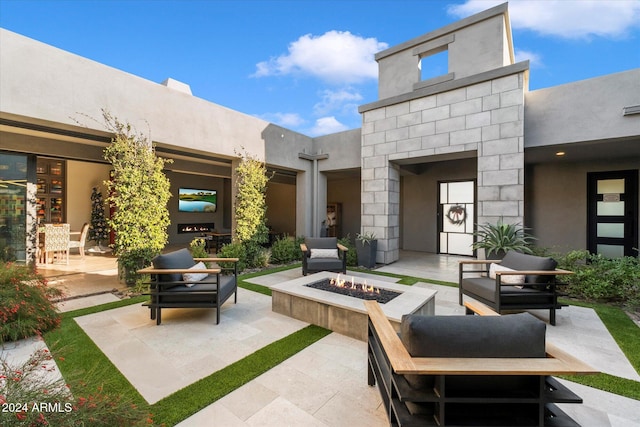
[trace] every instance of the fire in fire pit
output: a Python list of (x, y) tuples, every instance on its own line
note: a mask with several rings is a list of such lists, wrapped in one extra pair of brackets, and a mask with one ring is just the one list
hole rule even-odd
[(366, 280), (362, 283), (356, 283), (353, 276), (350, 282), (343, 279), (339, 275), (335, 278), (328, 278), (307, 284), (304, 286), (331, 292), (349, 296), (365, 300), (375, 300), (382, 304), (390, 301), (402, 293), (367, 285)]

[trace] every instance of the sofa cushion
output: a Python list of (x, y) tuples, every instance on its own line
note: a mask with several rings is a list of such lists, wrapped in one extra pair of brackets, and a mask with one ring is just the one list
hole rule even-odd
[(220, 301), (225, 301), (228, 297), (232, 295), (236, 288), (235, 276), (220, 276), (220, 286), (216, 283), (216, 274), (210, 274), (202, 281), (195, 283), (191, 288), (184, 285), (179, 285), (171, 288), (169, 293), (160, 296), (161, 303), (207, 303), (214, 304), (216, 301), (216, 293), (219, 293), (219, 297)]
[(305, 239), (305, 243), (308, 249), (337, 249), (337, 238), (333, 237), (317, 238), (313, 238), (307, 237)]
[(325, 249), (313, 248), (311, 249), (310, 250), (310, 257), (311, 259), (318, 258), (324, 258), (337, 259), (339, 258), (338, 254), (338, 250), (336, 248), (332, 249)]
[[(188, 269), (195, 271), (191, 273), (183, 273), (183, 281), (188, 282), (196, 282), (200, 281), (204, 279), (208, 276), (208, 273), (200, 273), (196, 270), (204, 270), (208, 267), (201, 261)], [(186, 286), (191, 287), (195, 285), (195, 283), (187, 283)]]
[[(187, 269), (192, 267), (196, 264), (190, 252), (185, 248), (179, 250), (159, 255), (151, 261), (155, 269)], [(159, 281), (163, 282), (182, 281), (182, 274), (178, 273), (174, 273), (172, 274), (163, 274), (159, 275)]]
[[(400, 334), (401, 340), (412, 357), (446, 357), (469, 358), (534, 358), (546, 356), (545, 345), (546, 324), (527, 313), (500, 316), (439, 316), (405, 315), (401, 318)], [(413, 388), (421, 388), (430, 381), (429, 376), (407, 375), (404, 377)]]
[(546, 324), (527, 313), (499, 316), (438, 316), (406, 315), (402, 317), (400, 330), (402, 342), (412, 357), (443, 357), (484, 358), (545, 357), (545, 338)]
[(334, 259), (330, 258), (309, 258), (307, 262), (307, 267), (308, 271), (330, 271), (337, 270), (341, 271), (343, 268), (343, 261), (338, 258)]
[[(542, 257), (520, 253), (515, 251), (507, 252), (502, 261), (501, 265), (516, 270), (535, 270), (550, 271), (556, 269), (557, 263), (553, 258), (547, 257)], [(554, 276), (527, 275), (525, 281), (527, 283), (548, 283)]]
[[(514, 309), (522, 308), (526, 305), (534, 305), (538, 304), (547, 306), (554, 301), (553, 293), (538, 289), (538, 286), (533, 286), (524, 286), (521, 288), (517, 286), (502, 286), (500, 300), (502, 309)], [(495, 310), (499, 310), (495, 305), (495, 280), (487, 277), (464, 278), (461, 285), (464, 292), (475, 298), (482, 298), (484, 303), (489, 305)], [(511, 305), (518, 305), (521, 307), (508, 307)], [(534, 308), (530, 306), (527, 308)]]

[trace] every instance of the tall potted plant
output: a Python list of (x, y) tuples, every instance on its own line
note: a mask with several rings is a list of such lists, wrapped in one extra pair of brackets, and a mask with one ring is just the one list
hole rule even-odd
[(356, 252), (358, 265), (368, 268), (374, 268), (376, 263), (377, 241), (375, 233), (366, 233), (358, 233), (356, 236)]
[(168, 239), (167, 229), (170, 222), (167, 204), (170, 197), (170, 183), (164, 172), (164, 165), (172, 161), (157, 156), (154, 145), (146, 135), (136, 133), (130, 124), (121, 122), (103, 110), (103, 116), (109, 130), (115, 134), (110, 145), (104, 151), (104, 157), (112, 166), (112, 179), (105, 182), (109, 196), (107, 200), (114, 209), (114, 214), (106, 221), (115, 234), (114, 252), (117, 257), (120, 275), (128, 285), (134, 285), (136, 281), (136, 271), (150, 264), (151, 260), (164, 248)]
[(535, 238), (527, 233), (525, 228), (518, 224), (505, 224), (501, 219), (495, 224), (488, 224), (478, 225), (478, 229), (474, 234), (476, 241), (471, 245), (474, 250), (481, 249), (485, 249), (485, 255), (487, 259), (501, 259), (509, 250), (513, 250), (524, 253), (532, 253), (530, 246)]

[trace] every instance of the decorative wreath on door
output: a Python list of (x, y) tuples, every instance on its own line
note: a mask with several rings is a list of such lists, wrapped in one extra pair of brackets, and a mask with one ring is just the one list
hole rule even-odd
[(456, 225), (460, 225), (464, 223), (467, 215), (465, 206), (459, 205), (452, 205), (448, 210), (446, 216), (450, 223)]

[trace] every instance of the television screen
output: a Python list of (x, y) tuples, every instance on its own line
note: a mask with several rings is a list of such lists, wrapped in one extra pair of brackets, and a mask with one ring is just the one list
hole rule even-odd
[(211, 213), (216, 211), (217, 207), (217, 194), (216, 190), (193, 189), (189, 188), (179, 188), (179, 212), (202, 212)]

